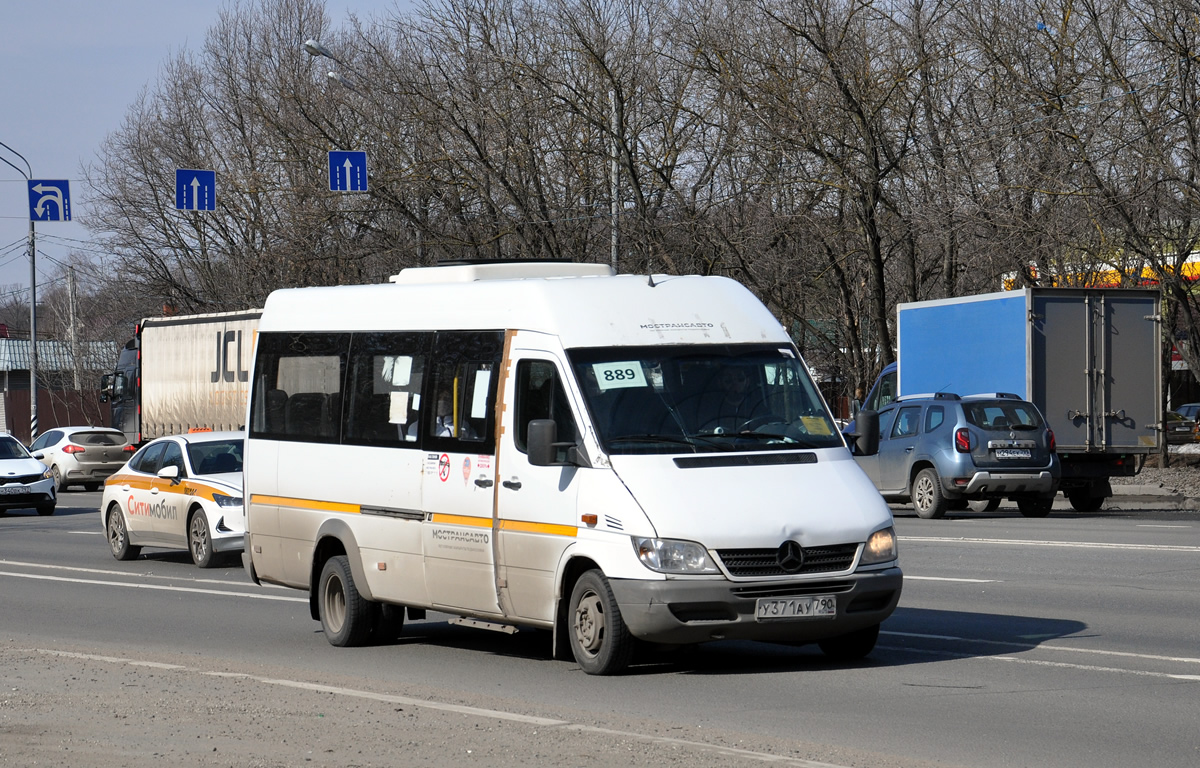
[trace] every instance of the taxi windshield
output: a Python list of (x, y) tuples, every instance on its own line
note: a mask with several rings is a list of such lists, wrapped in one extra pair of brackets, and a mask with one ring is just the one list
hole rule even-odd
[(793, 349), (776, 345), (692, 345), (673, 347), (615, 347), (570, 350), (569, 354), (601, 444), (609, 454), (675, 453), (778, 450), (837, 447), (844, 443), (807, 370)]

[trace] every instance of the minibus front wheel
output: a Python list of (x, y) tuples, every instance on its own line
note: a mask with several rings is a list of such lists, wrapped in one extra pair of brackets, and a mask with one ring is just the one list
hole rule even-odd
[(570, 629), (569, 634), (571, 649), (578, 664), (586, 673), (596, 675), (611, 675), (621, 673), (630, 662), (634, 645), (633, 638), (625, 624), (608, 581), (600, 571), (593, 569), (582, 574), (572, 590), (569, 608)]
[(373, 616), (370, 602), (361, 596), (354, 583), (348, 559), (345, 555), (338, 555), (328, 559), (323, 566), (318, 584), (318, 607), (322, 628), (329, 642), (336, 647), (351, 647), (364, 645), (373, 630)]

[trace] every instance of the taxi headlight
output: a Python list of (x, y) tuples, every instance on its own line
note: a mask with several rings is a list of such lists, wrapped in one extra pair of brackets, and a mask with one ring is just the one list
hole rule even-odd
[(703, 546), (694, 542), (679, 540), (633, 537), (632, 541), (636, 552), (643, 565), (652, 570), (663, 573), (680, 574), (714, 574), (720, 572)]
[(859, 565), (868, 565), (892, 561), (897, 559), (897, 543), (894, 528), (890, 527), (877, 531), (871, 535), (866, 543)]
[(213, 499), (219, 507), (226, 508), (240, 507), (243, 506), (243, 497), (237, 496), (233, 496), (217, 493), (213, 493)]

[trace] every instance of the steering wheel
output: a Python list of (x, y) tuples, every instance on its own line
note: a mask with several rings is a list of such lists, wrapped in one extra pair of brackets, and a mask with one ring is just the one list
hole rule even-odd
[(739, 432), (754, 431), (768, 424), (777, 423), (786, 423), (786, 420), (781, 416), (777, 414), (767, 414), (748, 419), (739, 426), (736, 431)]

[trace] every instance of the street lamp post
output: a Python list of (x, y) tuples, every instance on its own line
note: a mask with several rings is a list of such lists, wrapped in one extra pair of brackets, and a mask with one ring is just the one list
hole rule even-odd
[[(38, 435), (37, 379), (36, 275), (36, 236), (34, 220), (30, 217), (28, 240), (30, 267), (30, 431), (29, 442), (35, 440)], [(32, 169), (27, 159), (8, 145), (0, 142), (1, 146), (23, 161), (26, 170), (23, 170), (5, 158), (0, 157), (5, 163), (23, 175), (28, 183), (32, 178)]]

